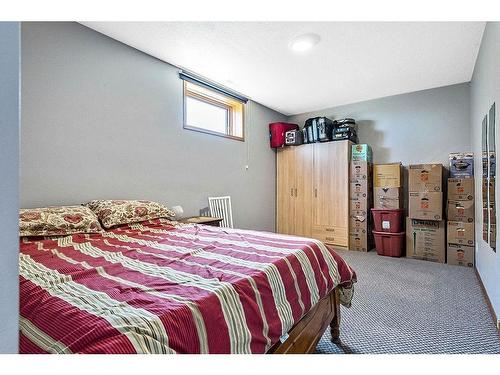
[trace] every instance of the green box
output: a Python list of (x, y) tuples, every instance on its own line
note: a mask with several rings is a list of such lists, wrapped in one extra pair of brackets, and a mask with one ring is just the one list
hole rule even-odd
[(368, 161), (366, 162), (372, 163), (373, 159), (371, 146), (367, 144), (354, 144), (356, 145), (352, 145), (352, 149), (351, 153), (352, 157), (352, 161)]

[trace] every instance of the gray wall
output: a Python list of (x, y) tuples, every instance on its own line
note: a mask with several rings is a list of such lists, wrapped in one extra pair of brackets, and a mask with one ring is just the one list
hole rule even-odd
[[(500, 253), (499, 240), (497, 237), (497, 253), (493, 252), (482, 238), (482, 212), (480, 171), (482, 170), (481, 156), (481, 125), (483, 117), (487, 114), (492, 103), (496, 101), (496, 143), (498, 151), (500, 144), (498, 126), (500, 122), (500, 22), (488, 22), (485, 29), (471, 84), (471, 134), (473, 149), (475, 154), (476, 186), (476, 266), (490, 299), (497, 316), (500, 320)], [(499, 193), (499, 184), (496, 184), (496, 202), (500, 202)], [(500, 207), (500, 203), (497, 203), (497, 211)], [(496, 173), (498, 176), (498, 167)]]
[(470, 92), (468, 83), (455, 85), (409, 93), (346, 105), (289, 117), (289, 121), (298, 123), (302, 126), (307, 118), (315, 116), (324, 116), (334, 119), (349, 117), (355, 118), (358, 123), (358, 133), (361, 143), (368, 143), (372, 146), (375, 163), (403, 162), (404, 165), (432, 162), (441, 163), (448, 166), (448, 153), (456, 151), (470, 151)]
[(20, 35), (20, 24), (16, 22), (0, 22), (0, 163), (0, 252), (1, 256), (0, 265), (0, 353), (17, 353), (18, 349), (19, 285), (18, 266), (19, 241), (18, 236), (18, 199), (19, 137), (19, 83)]
[(178, 77), (177, 68), (76, 23), (22, 23), (22, 84), (21, 207), (30, 207), (79, 203), (98, 198), (143, 198), (183, 206), (187, 215), (198, 214), (207, 204), (207, 196), (228, 195), (232, 196), (235, 227), (273, 230), (275, 218), (275, 155), (268, 144), (268, 122), (285, 120), (283, 115), (250, 101), (246, 109), (246, 143), (183, 129), (182, 81)]

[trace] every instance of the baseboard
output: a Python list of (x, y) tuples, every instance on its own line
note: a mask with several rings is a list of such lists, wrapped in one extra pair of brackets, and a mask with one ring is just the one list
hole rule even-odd
[(497, 316), (489, 298), (479, 273), (476, 267), (474, 267), (475, 272), (478, 280), (481, 287), (482, 292), (485, 298), (492, 317), (494, 325), (496, 326), (497, 330), (499, 330), (500, 332), (500, 320)]

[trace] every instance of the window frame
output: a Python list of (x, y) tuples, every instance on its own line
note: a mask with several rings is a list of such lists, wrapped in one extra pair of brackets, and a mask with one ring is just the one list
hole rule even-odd
[[(194, 131), (217, 136), (244, 142), (245, 140), (245, 106), (243, 102), (241, 109), (242, 123), (242, 137), (234, 135), (234, 123), (233, 119), (234, 115), (234, 110), (232, 106), (225, 102), (209, 96), (189, 90), (188, 85), (188, 81), (183, 80), (183, 129)], [(187, 124), (187, 97), (198, 101), (221, 108), (227, 111), (226, 118), (226, 133), (219, 132)], [(209, 88), (207, 89), (217, 94), (228, 98), (228, 101), (233, 99), (223, 94)], [(190, 84), (201, 87), (203, 86), (189, 81)]]

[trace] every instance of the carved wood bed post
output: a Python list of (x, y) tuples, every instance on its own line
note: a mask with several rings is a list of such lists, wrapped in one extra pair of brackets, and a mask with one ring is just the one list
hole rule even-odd
[(340, 341), (340, 322), (341, 318), (340, 316), (340, 312), (339, 293), (337, 287), (335, 290), (335, 300), (333, 306), (335, 313), (335, 314), (330, 324), (331, 335), (332, 337), (332, 342), (337, 343), (341, 342)]

